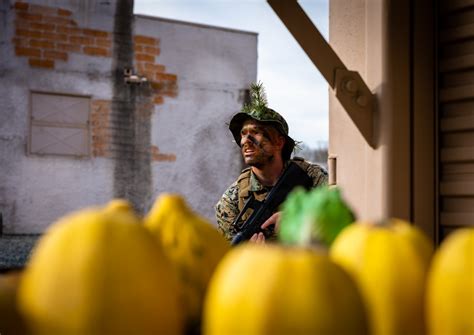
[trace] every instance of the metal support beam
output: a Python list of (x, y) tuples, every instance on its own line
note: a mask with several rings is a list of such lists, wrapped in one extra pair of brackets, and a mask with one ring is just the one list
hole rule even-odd
[(349, 71), (347, 68), (306, 14), (296, 0), (266, 0), (296, 40), (300, 45), (331, 87), (335, 92), (336, 97), (344, 108), (369, 145), (375, 147), (373, 136), (374, 108), (374, 96), (357, 71)]

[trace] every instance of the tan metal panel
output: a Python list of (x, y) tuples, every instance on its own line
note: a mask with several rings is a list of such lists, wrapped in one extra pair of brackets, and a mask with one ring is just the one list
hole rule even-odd
[(474, 84), (474, 69), (468, 70), (470, 69), (463, 69), (462, 71), (450, 72), (446, 73), (441, 77), (442, 85), (446, 87), (462, 86)]
[(443, 177), (446, 179), (449, 175), (470, 174), (474, 174), (474, 162), (473, 163), (469, 163), (447, 164), (443, 164), (441, 169)]
[(459, 213), (442, 213), (440, 217), (440, 219), (441, 225), (446, 226), (474, 226), (474, 214), (472, 213), (468, 213), (463, 212)]
[(474, 196), (474, 182), (458, 181), (455, 181), (451, 182), (441, 182), (440, 185), (440, 195), (445, 196)]
[(466, 116), (471, 116), (474, 111), (474, 101), (472, 100), (470, 101), (462, 101), (443, 105), (440, 107), (441, 117), (445, 117)]
[(444, 15), (448, 14), (455, 11), (466, 9), (469, 7), (474, 6), (474, 0), (442, 0), (444, 1), (440, 1), (440, 12)]
[(444, 72), (461, 70), (465, 69), (474, 68), (474, 54), (470, 54), (466, 55), (454, 58), (447, 59), (440, 62), (440, 70), (442, 73)]
[(467, 24), (463, 25), (448, 29), (441, 31), (440, 36), (440, 42), (443, 43), (450, 42), (467, 39), (472, 38), (474, 37), (474, 24)]
[(457, 87), (449, 88), (444, 88), (440, 90), (440, 100), (442, 103), (451, 102), (468, 99), (473, 98), (474, 94), (474, 85), (466, 85)]
[(440, 48), (440, 55), (441, 59), (445, 59), (450, 58), (457, 57), (474, 53), (474, 40), (465, 40), (454, 43), (450, 43), (447, 45), (441, 45)]
[(443, 199), (441, 206), (442, 206), (443, 211), (448, 212), (473, 212), (474, 214), (474, 197), (468, 198), (470, 197), (451, 197), (449, 198)]
[(472, 23), (474, 22), (474, 11), (472, 10), (469, 11), (467, 10), (463, 11), (459, 11), (451, 14), (447, 16), (442, 17), (440, 21), (440, 27), (442, 27), (442, 29), (461, 25)]
[(460, 147), (458, 148), (442, 148), (441, 150), (441, 154), (440, 156), (441, 162), (461, 162), (474, 161), (474, 147)]
[(445, 118), (441, 119), (440, 126), (441, 131), (453, 131), (470, 130), (474, 130), (474, 112), (473, 115), (449, 118)]
[(439, 221), (440, 225), (438, 229), (441, 239), (455, 228), (466, 226), (474, 226), (474, 0), (440, 0), (439, 35), (439, 78), (438, 82), (439, 102), (439, 163), (439, 177), (438, 184), (440, 204)]

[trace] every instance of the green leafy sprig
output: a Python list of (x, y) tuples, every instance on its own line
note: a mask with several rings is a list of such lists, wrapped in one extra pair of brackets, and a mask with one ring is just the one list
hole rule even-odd
[(252, 83), (250, 87), (250, 103), (243, 105), (242, 112), (246, 113), (265, 112), (268, 108), (268, 103), (264, 87), (262, 82), (258, 82), (256, 83)]

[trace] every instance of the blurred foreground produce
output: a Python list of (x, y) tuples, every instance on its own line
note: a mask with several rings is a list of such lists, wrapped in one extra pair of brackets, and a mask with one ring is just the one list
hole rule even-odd
[(282, 206), (282, 214), (280, 222), (279, 240), (285, 244), (308, 245), (313, 242), (321, 243), (326, 246), (330, 246), (338, 234), (347, 226), (355, 220), (352, 212), (342, 197), (340, 189), (334, 188), (321, 187), (307, 191), (302, 188), (296, 189), (290, 194)]
[(359, 287), (367, 307), (372, 334), (391, 335), (408, 334), (412, 335), (425, 334), (424, 297), (426, 277), (433, 248), (423, 233), (407, 222), (395, 219), (391, 219), (385, 222), (376, 224), (364, 222), (357, 222), (343, 230), (333, 243), (330, 252), (332, 259), (346, 269), (355, 279)]
[(247, 243), (231, 250), (219, 265), (211, 281), (206, 299), (203, 320), (203, 335), (260, 334), (368, 334), (365, 309), (355, 284), (346, 272), (330, 260), (325, 251), (298, 247), (284, 247), (276, 245), (258, 245)]
[(163, 194), (157, 200), (145, 219), (145, 225), (152, 233), (156, 239), (163, 247), (164, 252), (168, 256), (178, 273), (181, 284), (182, 301), (186, 315), (188, 333), (194, 333), (199, 331), (204, 297), (210, 279), (217, 265), (224, 255), (230, 248), (229, 244), (213, 225), (192, 211), (181, 196), (174, 194)]
[(454, 232), (444, 240), (434, 256), (428, 278), (427, 289), (427, 318), (429, 334), (434, 335), (443, 335), (448, 334), (453, 335), (470, 334), (474, 334), (474, 228), (464, 228)]
[(36, 334), (182, 334), (182, 321), (178, 298), (178, 280), (163, 252), (125, 201), (114, 201), (106, 208), (98, 208), (86, 209), (66, 216), (51, 226), (35, 248), (25, 270), (19, 289), (18, 298), (19, 307)]
[(25, 322), (17, 308), (16, 300), (17, 292), (21, 276), (21, 271), (13, 271), (4, 274), (0, 274), (0, 334), (10, 334), (21, 335), (28, 334), (27, 328)]

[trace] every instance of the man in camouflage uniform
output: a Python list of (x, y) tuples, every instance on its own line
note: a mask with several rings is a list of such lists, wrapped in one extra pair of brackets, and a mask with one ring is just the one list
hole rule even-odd
[[(232, 117), (229, 128), (237, 144), (241, 147), (241, 151), (244, 161), (249, 167), (243, 170), (241, 174), (237, 179), (225, 192), (216, 205), (216, 216), (218, 228), (229, 241), (238, 233), (241, 223), (247, 219), (249, 215), (243, 215), (242, 222), (234, 223), (235, 219), (242, 209), (247, 199), (253, 194), (256, 200), (262, 201), (275, 184), (285, 168), (292, 161), (301, 167), (313, 181), (313, 187), (327, 185), (327, 172), (320, 166), (306, 161), (300, 158), (289, 159), (296, 143), (288, 134), (288, 124), (279, 113), (267, 107), (266, 99), (261, 84), (252, 84), (251, 89), (251, 102), (243, 107), (241, 111)], [(262, 225), (266, 234), (274, 238), (275, 234), (268, 228), (276, 224), (279, 217), (278, 211)], [(252, 236), (251, 241), (262, 243), (266, 240), (263, 232)]]

